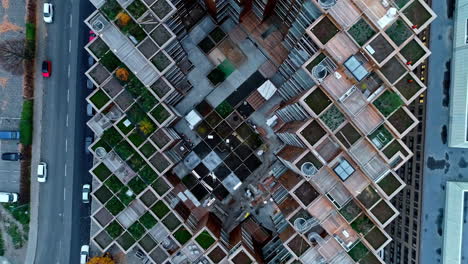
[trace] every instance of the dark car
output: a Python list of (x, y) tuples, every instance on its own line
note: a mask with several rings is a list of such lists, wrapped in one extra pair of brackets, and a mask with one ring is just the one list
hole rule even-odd
[(51, 73), (51, 62), (49, 61), (43, 61), (42, 66), (42, 76), (46, 78), (50, 77)]
[(19, 153), (2, 153), (1, 159), (7, 161), (17, 161), (22, 159), (22, 155)]

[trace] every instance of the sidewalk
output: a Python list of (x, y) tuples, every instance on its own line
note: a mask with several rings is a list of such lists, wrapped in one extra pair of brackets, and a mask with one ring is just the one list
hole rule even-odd
[(36, 33), (37, 38), (36, 41), (36, 56), (35, 65), (36, 73), (34, 87), (34, 104), (33, 127), (32, 161), (31, 162), (31, 181), (30, 218), (28, 243), (25, 263), (34, 263), (35, 261), (37, 244), (38, 226), (39, 189), (39, 185), (36, 180), (36, 169), (41, 157), (42, 129), (42, 119), (43, 111), (42, 107), (43, 103), (43, 86), (42, 79), (38, 71), (41, 67), (41, 58), (43, 58), (45, 53), (45, 34), (40, 34), (45, 31), (44, 25), (41, 21), (41, 10), (40, 5), (38, 5), (36, 17), (36, 26), (37, 24)]

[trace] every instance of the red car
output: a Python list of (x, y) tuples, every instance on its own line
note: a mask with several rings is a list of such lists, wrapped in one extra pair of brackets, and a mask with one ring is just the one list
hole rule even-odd
[(42, 76), (46, 78), (50, 77), (51, 73), (51, 62), (49, 61), (43, 61), (42, 66)]
[(89, 32), (89, 42), (90, 42), (94, 39), (96, 38), (96, 34), (91, 30)]

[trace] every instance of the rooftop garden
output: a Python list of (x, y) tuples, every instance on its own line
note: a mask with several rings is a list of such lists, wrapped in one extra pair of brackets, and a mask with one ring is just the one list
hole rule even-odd
[(165, 122), (171, 115), (170, 112), (167, 111), (163, 104), (159, 104), (151, 113), (151, 114), (156, 120), (159, 124), (161, 124)]
[(215, 111), (223, 118), (225, 118), (229, 116), (234, 110), (233, 106), (228, 102), (226, 101), (222, 101), (215, 109)]
[(396, 140), (393, 140), (383, 151), (383, 152), (388, 159), (390, 159), (396, 154), (400, 151), (404, 157), (408, 155), (408, 153), (400, 143)]
[(226, 36), (226, 33), (219, 27), (215, 27), (209, 34), (209, 35), (213, 41), (217, 44), (221, 42)]
[(329, 98), (321, 89), (317, 87), (311, 94), (304, 99), (304, 102), (309, 106), (312, 111), (318, 115), (327, 107), (331, 104), (332, 101)]
[(361, 136), (351, 123), (347, 123), (347, 124), (340, 129), (340, 130), (335, 133), (335, 135), (343, 145), (347, 148), (349, 148), (361, 138)]
[(125, 250), (127, 250), (136, 242), (132, 235), (130, 233), (126, 232), (120, 236), (117, 241), (121, 247)]
[(100, 64), (97, 64), (88, 72), (92, 80), (99, 85), (101, 85), (110, 75), (106, 68)]
[(162, 72), (171, 64), (171, 60), (169, 58), (163, 51), (159, 51), (151, 60), (151, 61), (156, 67), (160, 72)]
[(156, 144), (159, 149), (163, 149), (171, 140), (162, 129), (158, 129), (151, 137), (151, 140)]
[(399, 46), (403, 44), (412, 34), (412, 32), (408, 27), (405, 22), (401, 19), (398, 19), (385, 31), (389, 37), (393, 40), (396, 45)]
[(148, 141), (140, 147), (140, 150), (145, 157), (148, 158), (154, 153), (156, 152), (156, 148)]
[(370, 185), (360, 193), (357, 197), (358, 200), (368, 209), (372, 207), (377, 201), (381, 199), (380, 195), (378, 194), (374, 188)]
[(162, 177), (158, 177), (155, 182), (152, 184), (152, 188), (156, 191), (157, 194), (161, 196), (165, 194), (170, 188), (170, 187)]
[(104, 4), (100, 9), (105, 15), (109, 20), (113, 21), (122, 10), (122, 8), (119, 3), (115, 0), (109, 0), (104, 2)]
[(400, 52), (409, 63), (413, 64), (420, 60), (425, 54), (425, 51), (421, 46), (416, 40), (412, 40), (407, 44), (406, 45)]
[[(121, 11), (117, 16), (116, 24), (119, 28), (125, 35), (133, 37), (136, 41), (138, 43), (142, 41), (146, 36), (146, 35), (145, 31), (126, 13), (127, 12)], [(130, 39), (133, 41), (132, 37)]]
[(137, 19), (140, 17), (148, 10), (141, 0), (134, 0), (127, 8), (127, 9), (132, 16)]
[(216, 86), (221, 83), (229, 77), (236, 69), (234, 65), (227, 59), (225, 59), (225, 60), (211, 71), (207, 76), (212, 85)]
[(160, 20), (163, 20), (173, 9), (171, 5), (165, 0), (158, 0), (151, 8), (155, 13)]
[(370, 243), (374, 250), (378, 250), (388, 239), (387, 238), (379, 228), (375, 227), (365, 236), (366, 241), (367, 241)]
[(141, 42), (138, 46), (138, 48), (147, 59), (151, 58), (159, 49), (154, 41), (150, 38), (146, 38), (145, 40)]
[(182, 226), (174, 233), (174, 238), (182, 245), (183, 245), (189, 241), (192, 237), (192, 235), (186, 228)]
[(209, 248), (215, 241), (211, 235), (206, 231), (202, 231), (195, 239), (200, 246), (205, 250)]
[(99, 189), (95, 191), (93, 195), (103, 204), (105, 204), (113, 195), (111, 191), (104, 185), (99, 188)]
[(398, 110), (388, 118), (388, 120), (393, 126), (401, 135), (403, 133), (415, 122), (403, 108), (401, 108)]
[(98, 89), (90, 98), (90, 101), (99, 109), (100, 109), (108, 103), (110, 99), (102, 90)]
[(311, 29), (312, 33), (318, 38), (323, 45), (327, 44), (329, 40), (330, 40), (340, 31), (330, 19), (327, 15), (324, 18)]
[(303, 163), (307, 162), (311, 162), (315, 167), (318, 171), (321, 167), (322, 169), (323, 164), (318, 159), (312, 152), (309, 152), (295, 165), (300, 169)]
[(294, 193), (305, 206), (307, 206), (315, 200), (320, 195), (315, 189), (309, 182), (304, 182), (303, 184), (294, 191)]
[(151, 87), (151, 88), (156, 94), (159, 98), (163, 98), (171, 89), (171, 87), (165, 82), (163, 78), (159, 78)]
[(93, 54), (98, 58), (103, 58), (101, 57), (109, 51), (109, 48), (101, 38), (96, 38), (88, 47)]
[(402, 106), (403, 105), (403, 101), (401, 99), (399, 95), (394, 92), (389, 90), (385, 90), (373, 103), (380, 112), (386, 117), (387, 117)]
[(315, 57), (308, 65), (307, 63), (306, 69), (310, 72), (312, 72), (312, 69), (319, 64), (325, 59), (328, 57), (325, 54), (321, 53)]
[(118, 66), (122, 64), (120, 60), (116, 57), (112, 51), (107, 51), (101, 58), (99, 62), (110, 72), (113, 72)]
[(394, 50), (394, 49), (390, 44), (385, 38), (383, 35), (379, 35), (371, 41), (369, 45), (374, 51), (371, 55), (372, 55), (377, 62), (380, 63), (390, 55)]
[(395, 83), (406, 71), (405, 67), (400, 63), (396, 56), (395, 56), (386, 63), (379, 69), (382, 73), (387, 79), (391, 84)]
[(400, 93), (407, 99), (405, 100), (410, 100), (414, 95), (420, 91), (422, 87), (418, 84), (414, 78), (408, 72), (401, 80), (395, 84), (395, 86)]
[(393, 136), (383, 124), (368, 136), (369, 138), (378, 149), (383, 149), (392, 139), (393, 141)]
[(106, 232), (114, 239), (118, 238), (123, 232), (124, 231), (123, 229), (117, 221), (114, 221), (106, 227)]
[(302, 256), (310, 247), (308, 243), (299, 235), (296, 235), (287, 245), (298, 257)]
[(157, 244), (149, 234), (146, 234), (139, 242), (139, 243), (144, 250), (149, 253), (150, 252), (157, 246)]
[(171, 212), (164, 218), (162, 222), (171, 232), (175, 230), (181, 223), (175, 215)]
[(118, 129), (125, 135), (127, 135), (134, 127), (130, 121), (128, 119), (124, 118), (117, 124)]
[(420, 0), (414, 0), (408, 7), (403, 10), (403, 14), (414, 24), (412, 25), (420, 26), (424, 25), (431, 17), (431, 15), (428, 11), (419, 1)]
[(93, 174), (97, 176), (99, 180), (103, 181), (109, 177), (112, 173), (111, 172), (104, 163), (100, 163), (99, 165), (92, 170)]
[(410, 0), (396, 0), (394, 1), (395, 3), (399, 9), (403, 8)]
[(163, 154), (159, 152), (154, 154), (150, 161), (153, 166), (161, 173), (168, 168), (171, 164)]
[(362, 46), (368, 41), (375, 35), (375, 30), (368, 24), (364, 18), (361, 18), (358, 22), (353, 25), (348, 31), (348, 32), (359, 45), (360, 46)]
[(364, 214), (362, 214), (351, 223), (351, 227), (358, 233), (363, 233), (361, 234), (366, 235), (374, 226), (374, 225), (370, 219)]
[(320, 125), (316, 120), (314, 120), (305, 128), (300, 132), (303, 137), (309, 142), (311, 146), (315, 145), (322, 137), (326, 135), (326, 132)]
[(346, 205), (339, 210), (340, 214), (347, 220), (345, 221), (352, 222), (360, 213), (361, 215), (362, 210), (358, 205), (352, 198)]
[(362, 264), (381, 264), (381, 261), (371, 252), (368, 253), (368, 254), (361, 259), (359, 263)]
[(144, 89), (139, 98), (138, 101), (137, 101), (140, 106), (145, 112), (149, 112), (159, 102), (148, 89)]
[(371, 210), (372, 214), (378, 219), (380, 223), (385, 224), (395, 213), (393, 209), (387, 204), (385, 200), (382, 200)]
[(161, 24), (155, 28), (153, 32), (150, 34), (153, 39), (158, 45), (160, 47), (162, 47), (166, 42), (170, 40), (172, 36), (170, 32)]
[(162, 200), (160, 200), (151, 208), (152, 212), (160, 219), (161, 219), (170, 212), (170, 210)]
[(369, 252), (368, 248), (361, 242), (358, 242), (348, 253), (351, 258), (355, 261), (357, 262), (367, 255)]
[(400, 182), (393, 174), (389, 173), (383, 179), (377, 183), (382, 190), (389, 196), (390, 196), (402, 185)]
[(327, 111), (322, 114), (320, 118), (327, 126), (331, 131), (335, 131), (345, 120), (345, 117), (338, 108), (334, 105), (332, 105)]

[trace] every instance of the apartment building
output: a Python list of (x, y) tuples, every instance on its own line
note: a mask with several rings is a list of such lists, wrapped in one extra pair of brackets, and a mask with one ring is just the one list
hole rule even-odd
[[(90, 0), (97, 9), (84, 21), (98, 36), (85, 47), (97, 62), (85, 73), (97, 88), (87, 99), (97, 113), (87, 123), (96, 135), (90, 150), (96, 162), (90, 171), (93, 176), (92, 245), (95, 252), (119, 252), (140, 258), (143, 263), (376, 263), (384, 263), (380, 253), (391, 241), (387, 228), (398, 215), (399, 204), (390, 202), (406, 185), (396, 172), (413, 156), (413, 149), (402, 140), (419, 123), (409, 106), (426, 88), (412, 71), (431, 54), (417, 36), (436, 17), (421, 0), (391, 1), (347, 0), (287, 1), (204, 1), (196, 3), (214, 17), (188, 26), (185, 19), (192, 11), (193, 2), (158, 0)], [(175, 108), (192, 89), (200, 89), (200, 84), (191, 82), (204, 66), (194, 60), (204, 55), (216, 68), (207, 74), (213, 90), (187, 114)], [(280, 103), (262, 114), (267, 124), (251, 124), (274, 93)], [(236, 75), (238, 85), (229, 91), (223, 81), (236, 72), (249, 71), (250, 77)], [(192, 131), (181, 132), (181, 121), (193, 124)], [(225, 88), (223, 101), (213, 97), (213, 92)], [(425, 9), (424, 20), (414, 13)], [(223, 70), (223, 79), (215, 74)]]

